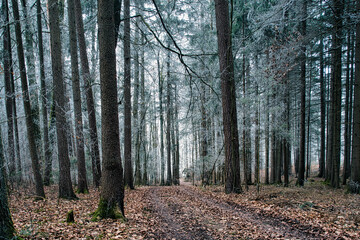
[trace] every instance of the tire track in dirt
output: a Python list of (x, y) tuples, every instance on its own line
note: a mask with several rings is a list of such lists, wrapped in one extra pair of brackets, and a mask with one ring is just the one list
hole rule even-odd
[(224, 202), (223, 200), (215, 199), (200, 192), (196, 191), (191, 187), (183, 186), (179, 188), (181, 192), (180, 196), (189, 199), (193, 203), (200, 201), (214, 211), (218, 211), (226, 213), (226, 214), (239, 217), (239, 221), (250, 223), (264, 233), (263, 236), (267, 235), (271, 238), (300, 239), (337, 239), (337, 236), (332, 236), (326, 235), (325, 238), (324, 230), (319, 228), (301, 224), (296, 219), (279, 218), (268, 215), (261, 210), (257, 212), (253, 209), (228, 201)]
[(173, 197), (169, 192), (167, 187), (153, 187), (146, 190), (148, 191), (147, 196), (148, 196), (149, 208), (155, 216), (160, 222), (161, 228), (158, 228), (146, 238), (167, 239), (182, 239), (186, 240), (199, 239), (213, 239), (202, 225), (191, 219), (191, 223), (189, 223), (189, 215), (182, 212), (183, 206), (172, 199)]

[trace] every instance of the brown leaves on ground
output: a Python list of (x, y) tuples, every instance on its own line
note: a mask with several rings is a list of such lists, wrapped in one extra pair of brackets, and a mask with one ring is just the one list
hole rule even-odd
[[(91, 213), (96, 210), (99, 198), (99, 192), (91, 189), (90, 194), (78, 194), (79, 200), (65, 200), (57, 198), (57, 187), (46, 188), (47, 200), (37, 201), (25, 190), (14, 192), (11, 196), (11, 211), (17, 232), (21, 237), (31, 239), (204, 239), (360, 239), (360, 195), (345, 194), (343, 189), (334, 190), (318, 182), (310, 182), (303, 188), (286, 188), (274, 186), (262, 186), (258, 196), (255, 186), (250, 186), (250, 190), (243, 194), (223, 194), (223, 187), (211, 187), (203, 188), (188, 186), (158, 187), (139, 187), (135, 190), (126, 190), (125, 207), (125, 213), (128, 221), (124, 222), (120, 220), (102, 220), (98, 222), (91, 222)], [(74, 210), (75, 223), (66, 223), (66, 215), (70, 210)]]

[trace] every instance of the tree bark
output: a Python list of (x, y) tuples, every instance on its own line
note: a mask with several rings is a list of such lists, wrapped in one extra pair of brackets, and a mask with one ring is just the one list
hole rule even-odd
[(35, 132), (36, 127), (32, 115), (31, 106), (29, 92), (27, 82), (27, 77), (23, 47), (21, 32), (20, 19), (19, 13), (18, 4), (17, 0), (12, 0), (14, 20), (15, 20), (15, 32), (17, 44), (17, 49), (20, 74), (22, 88), (23, 102), (26, 119), (27, 136), (29, 144), (29, 148), (32, 164), (35, 181), (36, 192), (37, 196), (45, 198), (45, 196), (42, 179), (40, 171), (40, 167), (38, 155), (37, 150)]
[[(15, 235), (15, 230), (13, 224), (13, 223), (9, 209), (8, 198), (8, 193), (6, 185), (5, 166), (2, 141), (1, 136), (1, 128), (0, 130), (0, 239), (13, 239), (14, 233)], [(3, 3), (5, 2), (7, 8), (7, 4), (4, 0)]]
[(159, 112), (160, 118), (160, 153), (161, 163), (161, 167), (160, 171), (161, 171), (160, 175), (161, 179), (161, 185), (165, 185), (165, 168), (164, 149), (164, 128), (163, 130), (164, 126), (163, 105), (163, 82), (162, 72), (160, 66), (160, 60), (158, 55), (157, 62), (158, 71), (159, 85), (159, 108), (160, 114)]
[[(171, 137), (170, 139), (171, 133), (171, 117), (172, 113), (171, 108), (171, 91), (170, 70), (170, 63), (171, 59), (170, 57), (170, 53), (168, 50), (166, 63), (167, 65), (167, 99), (166, 103), (167, 111), (166, 115), (167, 121), (166, 131), (167, 151), (167, 178), (166, 185), (168, 185), (168, 186), (172, 184), (171, 163)], [(168, 42), (168, 47), (170, 47), (170, 45)]]
[(350, 176), (351, 172), (350, 160), (350, 156), (351, 134), (351, 127), (352, 119), (350, 119), (350, 112), (352, 111), (352, 107), (350, 104), (350, 93), (352, 90), (352, 86), (350, 86), (350, 79), (351, 49), (351, 31), (348, 31), (347, 42), (347, 51), (346, 66), (347, 64), (346, 73), (346, 83), (345, 110), (345, 119), (344, 123), (345, 127), (344, 134), (344, 160), (343, 171), (342, 184), (345, 185), (347, 180)]
[(236, 94), (234, 74), (234, 68), (232, 52), (231, 34), (228, 0), (215, 0), (215, 8), (217, 32), (218, 52), (220, 65), (222, 100), (223, 114), (224, 136), (225, 158), (225, 172), (226, 176), (225, 183), (225, 192), (229, 193), (233, 192), (238, 193), (242, 192), (240, 177), (239, 143), (237, 119), (236, 100)]
[(76, 153), (78, 169), (78, 186), (77, 193), (87, 193), (88, 191), (87, 179), (85, 159), (83, 127), (81, 99), (80, 85), (79, 68), (77, 47), (76, 26), (75, 19), (75, 15), (74, 0), (68, 0), (68, 12), (69, 32), (70, 44), (71, 66), (71, 72), (73, 97), (74, 109), (75, 124), (76, 144)]
[(321, 110), (320, 117), (320, 149), (319, 168), (319, 172), (318, 177), (324, 178), (325, 176), (325, 141), (326, 135), (325, 137), (326, 117), (326, 95), (325, 97), (326, 86), (325, 88), (326, 83), (324, 77), (324, 52), (323, 39), (321, 36), (320, 43), (320, 55), (319, 53), (320, 61), (320, 74), (319, 78), (320, 84), (320, 112)]
[(52, 163), (51, 153), (49, 139), (48, 119), (47, 102), (47, 96), (45, 80), (45, 69), (43, 40), (42, 27), (42, 17), (41, 2), (40, 0), (36, 0), (37, 18), (38, 43), (39, 52), (40, 72), (41, 97), (42, 109), (43, 131), (43, 146), (45, 166), (44, 177), (44, 185), (49, 186), (51, 181)]
[(14, 91), (11, 85), (11, 75), (12, 73), (11, 68), (12, 62), (10, 58), (11, 52), (11, 39), (9, 21), (8, 4), (7, 0), (2, 0), (2, 15), (3, 21), (5, 25), (3, 35), (3, 56), (4, 76), (5, 98), (5, 105), (7, 120), (8, 130), (7, 128), (8, 146), (8, 150), (9, 172), (9, 179), (12, 184), (16, 181), (16, 170), (14, 142), (14, 133), (13, 110), (13, 105)]
[(112, 1), (100, 0), (98, 2), (99, 47), (100, 53), (100, 72), (101, 94), (102, 149), (103, 159), (102, 187), (101, 190), (101, 196), (97, 213), (100, 218), (116, 218), (115, 210), (117, 203), (124, 217), (124, 192), (123, 171), (121, 161), (119, 135), (119, 122), (118, 115), (117, 92), (116, 69), (116, 60), (114, 40), (115, 36), (114, 25), (114, 17), (112, 13), (114, 12), (114, 5)]
[[(352, 155), (351, 172), (351, 178), (349, 184), (349, 188), (351, 192), (356, 193), (360, 193), (360, 24), (359, 21), (356, 25), (356, 30), (355, 53), (355, 79), (354, 84), (354, 109), (353, 132)], [(360, 0), (357, 0), (356, 5), (357, 12), (360, 12)]]
[(93, 93), (91, 84), (92, 82), (89, 67), (84, 30), (82, 15), (81, 3), (80, 0), (75, 0), (75, 13), (77, 34), (79, 45), (81, 66), (82, 70), (86, 94), (86, 99), (89, 125), (90, 135), (90, 144), (93, 172), (93, 181), (95, 186), (99, 187), (100, 183), (101, 173), (100, 157), (98, 139), (96, 120), (96, 113), (94, 103)]
[[(306, 113), (305, 110), (306, 98), (305, 100), (306, 91), (305, 86), (306, 88), (306, 47), (304, 42), (301, 48), (300, 60), (301, 62), (301, 69), (300, 84), (301, 92), (300, 121), (300, 147), (299, 152), (300, 150), (299, 161), (299, 170), (298, 174), (297, 185), (302, 186), (304, 185), (305, 177), (305, 121), (305, 117)], [(307, 17), (307, 0), (303, 0), (302, 7), (302, 18), (300, 26), (300, 32), (304, 39), (306, 38), (306, 29), (307, 25), (306, 21)]]
[(332, 101), (333, 106), (333, 118), (332, 122), (333, 126), (332, 139), (332, 154), (331, 156), (332, 160), (331, 183), (331, 187), (338, 188), (340, 185), (340, 181), (339, 177), (340, 171), (340, 164), (341, 132), (341, 106), (342, 88), (341, 84), (342, 76), (342, 35), (342, 19), (344, 3), (343, 0), (333, 0), (334, 18), (334, 27), (333, 38), (332, 71), (333, 96)]
[(131, 155), (131, 139), (132, 141), (131, 132), (131, 64), (130, 41), (130, 0), (124, 0), (124, 61), (124, 159), (125, 157), (124, 164), (124, 175), (125, 185), (129, 185), (130, 189), (134, 189), (133, 178), (132, 162)]
[(50, 29), (51, 57), (53, 78), (54, 90), (54, 103), (56, 106), (55, 110), (56, 118), (57, 145), (58, 149), (59, 171), (60, 171), (59, 178), (59, 198), (74, 199), (77, 198), (73, 191), (70, 173), (70, 162), (68, 148), (66, 125), (66, 114), (64, 111), (66, 102), (65, 97), (63, 73), (62, 59), (60, 29), (59, 8), (57, 0), (48, 0), (49, 21)]

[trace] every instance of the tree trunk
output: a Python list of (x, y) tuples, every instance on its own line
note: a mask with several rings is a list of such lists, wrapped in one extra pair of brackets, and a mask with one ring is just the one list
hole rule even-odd
[(45, 167), (44, 176), (44, 185), (48, 186), (50, 185), (52, 168), (52, 162), (50, 146), (49, 139), (48, 118), (47, 103), (47, 97), (45, 79), (44, 50), (43, 46), (42, 23), (41, 0), (36, 0), (37, 18), (38, 43), (39, 52), (40, 72), (41, 97), (42, 109), (43, 131), (43, 142)]
[[(310, 71), (309, 89), (308, 96), (308, 104), (307, 124), (307, 138), (306, 136), (307, 142), (307, 148), (306, 173), (306, 177), (304, 178), (308, 179), (310, 177), (311, 169), (311, 151), (310, 146), (311, 148), (310, 129), (311, 125), (310, 123), (311, 117), (310, 119), (311, 109), (311, 93), (312, 89), (311, 80), (311, 70)], [(310, 70), (312, 67), (312, 65), (310, 63)]]
[(11, 85), (11, 76), (12, 72), (11, 69), (12, 61), (10, 61), (11, 47), (11, 40), (9, 20), (8, 5), (7, 0), (2, 0), (2, 15), (3, 21), (5, 25), (3, 35), (3, 57), (4, 75), (5, 97), (5, 104), (7, 120), (8, 127), (7, 131), (8, 143), (8, 150), (9, 172), (9, 179), (11, 184), (15, 183), (16, 177), (16, 170), (14, 142), (13, 111), (13, 105), (14, 91)]
[[(14, 233), (15, 235), (15, 230), (13, 224), (13, 223), (9, 209), (8, 198), (7, 194), (8, 194), (6, 183), (4, 158), (2, 141), (1, 136), (1, 128), (0, 131), (0, 239), (13, 239)], [(3, 1), (3, 6), (7, 7), (8, 6), (6, 2), (6, 1)], [(6, 6), (4, 3), (5, 2)]]
[(27, 74), (29, 85), (29, 92), (31, 104), (31, 109), (34, 122), (34, 136), (36, 139), (36, 144), (38, 148), (38, 154), (40, 154), (41, 145), (42, 145), (41, 139), (40, 122), (40, 113), (38, 99), (38, 90), (35, 71), (35, 60), (33, 43), (32, 36), (32, 32), (30, 20), (31, 19), (28, 15), (27, 3), (26, 0), (20, 0), (23, 9), (23, 13), (25, 21), (25, 56), (27, 64)]
[(58, 2), (55, 0), (48, 0), (49, 21), (50, 27), (51, 56), (53, 78), (54, 90), (54, 104), (56, 104), (55, 112), (56, 116), (56, 127), (58, 152), (59, 166), (59, 198), (74, 199), (77, 198), (73, 191), (70, 172), (70, 162), (68, 149), (66, 125), (66, 114), (64, 111), (66, 102), (65, 97), (63, 73), (60, 30), (59, 9)]
[(269, 113), (269, 109), (268, 111), (269, 105), (269, 94), (266, 99), (266, 109), (265, 130), (265, 183), (268, 184), (269, 184), (269, 137), (270, 139), (269, 132), (269, 120), (270, 122)]
[[(349, 190), (353, 193), (360, 193), (360, 25), (359, 21), (356, 25), (356, 30), (355, 53), (355, 67), (354, 102), (354, 109), (353, 132), (352, 155), (351, 172), (351, 178), (349, 184)], [(357, 12), (360, 12), (360, 0), (357, 0), (356, 5)]]
[[(140, 70), (139, 48), (136, 46), (140, 43), (139, 36), (139, 29), (137, 28), (135, 29), (134, 50), (134, 88), (133, 111), (133, 125), (135, 141), (135, 147), (134, 145), (135, 151), (135, 185), (140, 185), (142, 181), (141, 182), (141, 177), (140, 154), (140, 130), (138, 109), (139, 107), (139, 76)], [(137, 23), (136, 25), (138, 26), (140, 22), (139, 18), (136, 19)], [(137, 8), (139, 8), (138, 3), (136, 0)], [(136, 14), (140, 14), (138, 10)]]
[[(260, 115), (259, 110), (260, 106), (259, 97), (259, 87), (257, 83), (256, 82), (255, 90), (256, 98), (255, 109), (256, 107), (255, 116), (255, 181), (258, 189), (259, 189), (260, 179)], [(256, 58), (256, 63), (258, 63), (257, 59), (257, 55)]]
[(225, 172), (226, 176), (225, 183), (225, 192), (229, 193), (233, 192), (238, 193), (242, 192), (240, 177), (239, 143), (237, 119), (236, 100), (236, 94), (234, 74), (234, 68), (232, 52), (231, 34), (229, 14), (228, 0), (215, 0), (215, 9), (217, 33), (218, 51), (220, 66), (222, 98), (223, 115), (224, 135), (225, 157)]
[(124, 192), (123, 171), (121, 161), (119, 134), (119, 122), (118, 115), (117, 92), (116, 69), (116, 58), (114, 40), (115, 36), (114, 25), (114, 11), (114, 4), (112, 1), (98, 0), (98, 22), (99, 32), (98, 36), (99, 40), (100, 64), (101, 105), (102, 139), (103, 168), (101, 194), (98, 208), (96, 212), (98, 217), (103, 218), (116, 218), (116, 203), (119, 207), (124, 217)]
[(25, 59), (24, 55), (22, 38), (21, 33), (20, 18), (19, 13), (18, 4), (17, 0), (12, 0), (14, 20), (15, 20), (15, 32), (17, 44), (17, 49), (19, 65), (21, 82), (23, 95), (23, 101), (26, 120), (27, 135), (29, 144), (29, 148), (34, 176), (35, 179), (36, 191), (37, 196), (41, 197), (45, 197), (42, 179), (40, 171), (40, 167), (37, 150), (35, 134), (36, 130), (35, 131), (36, 127), (33, 120), (29, 92), (27, 82), (26, 68), (25, 63)]
[(164, 185), (165, 185), (165, 168), (164, 149), (164, 125), (163, 106), (163, 82), (162, 72), (160, 66), (160, 60), (158, 55), (157, 62), (158, 71), (159, 85), (159, 108), (160, 114), (159, 112), (160, 118), (160, 147), (161, 167), (161, 183), (159, 184)]
[(68, 0), (68, 11), (69, 33), (70, 43), (71, 67), (72, 89), (73, 93), (74, 111), (75, 123), (76, 145), (76, 153), (78, 169), (78, 193), (87, 193), (88, 191), (87, 179), (85, 159), (84, 143), (83, 128), (81, 96), (80, 85), (79, 68), (77, 46), (75, 15), (74, 0)]
[(175, 131), (176, 139), (175, 143), (176, 153), (174, 161), (176, 162), (175, 166), (174, 177), (176, 180), (175, 184), (178, 185), (180, 185), (180, 152), (179, 133), (179, 126), (178, 111), (178, 107), (177, 90), (177, 86), (175, 85), (175, 124)]
[(89, 67), (84, 30), (82, 15), (81, 3), (80, 0), (74, 0), (75, 6), (75, 10), (76, 26), (79, 45), (81, 66), (85, 88), (86, 94), (86, 99), (89, 125), (90, 137), (90, 145), (92, 162), (93, 170), (92, 168), (93, 176), (93, 181), (95, 186), (99, 187), (100, 183), (101, 173), (100, 157), (98, 140), (96, 120), (96, 113), (94, 103), (93, 93), (91, 84), (92, 82)]
[[(171, 61), (170, 57), (170, 53), (168, 50), (166, 65), (167, 63), (167, 103), (166, 101), (167, 109), (167, 122), (166, 131), (167, 151), (167, 178), (166, 185), (171, 185), (172, 181), (171, 166), (171, 138), (170, 140), (171, 132), (171, 117), (172, 113), (171, 108), (171, 90), (170, 71), (170, 61)], [(168, 48), (169, 46), (171, 44), (168, 44)]]
[[(304, 185), (305, 177), (305, 114), (306, 116), (305, 107), (306, 101), (305, 97), (306, 93), (306, 47), (304, 42), (301, 50), (300, 58), (301, 64), (300, 88), (301, 93), (300, 120), (300, 147), (299, 152), (300, 150), (299, 161), (299, 170), (298, 174), (297, 185), (302, 186)], [(302, 9), (302, 18), (300, 26), (300, 32), (305, 39), (306, 36), (306, 29), (307, 25), (306, 21), (307, 17), (307, 0), (303, 0)]]
[(131, 156), (131, 139), (132, 141), (131, 132), (131, 69), (130, 38), (130, 0), (124, 0), (124, 61), (124, 156), (125, 160), (124, 161), (124, 175), (125, 185), (129, 185), (130, 189), (134, 189), (133, 180), (133, 174)]
[(318, 177), (324, 178), (325, 176), (325, 133), (326, 121), (325, 123), (326, 117), (326, 95), (325, 97), (326, 86), (325, 88), (326, 83), (324, 77), (324, 52), (323, 39), (321, 36), (320, 43), (320, 74), (319, 78), (320, 84), (320, 112), (321, 110), (320, 117), (320, 149), (319, 168), (319, 172)]
[(201, 101), (201, 125), (200, 136), (201, 152), (200, 152), (202, 167), (202, 183), (203, 185), (207, 185), (209, 184), (209, 180), (206, 171), (206, 164), (208, 156), (207, 157), (208, 153), (207, 124), (207, 115), (205, 107), (206, 101), (206, 93), (204, 84), (202, 84), (201, 87), (200, 97)]
[(352, 46), (351, 39), (351, 31), (348, 31), (347, 42), (347, 55), (346, 62), (347, 60), (346, 66), (347, 64), (346, 73), (346, 87), (345, 108), (345, 118), (344, 125), (345, 123), (344, 138), (344, 158), (343, 173), (342, 184), (345, 185), (347, 180), (350, 176), (351, 172), (350, 161), (350, 155), (351, 135), (351, 131), (349, 131), (351, 128), (352, 119), (350, 119), (350, 112), (352, 111), (352, 107), (350, 104), (350, 93), (352, 90), (352, 86), (350, 86), (350, 78), (351, 50)]
[(340, 185), (340, 178), (339, 180), (340, 167), (341, 129), (341, 102), (342, 88), (341, 84), (342, 72), (342, 48), (342, 19), (343, 9), (344, 5), (343, 0), (333, 0), (334, 18), (334, 25), (333, 40), (332, 71), (333, 97), (331, 102), (333, 103), (333, 118), (332, 122), (333, 126), (332, 139), (332, 160), (331, 183), (331, 187), (338, 188)]
[[(143, 48), (141, 51), (141, 67), (142, 65), (141, 72), (141, 102), (140, 113), (141, 121), (140, 125), (141, 127), (140, 131), (141, 139), (141, 144), (143, 148), (143, 174), (142, 181), (143, 185), (148, 185), (147, 166), (147, 156), (148, 156), (146, 148), (147, 147), (146, 140), (146, 108), (145, 87), (145, 53)], [(144, 35), (142, 35), (141, 40), (141, 45), (144, 46), (145, 44), (145, 40)]]

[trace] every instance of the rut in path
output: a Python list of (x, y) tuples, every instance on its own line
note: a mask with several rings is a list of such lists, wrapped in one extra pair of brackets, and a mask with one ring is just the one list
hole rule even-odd
[[(325, 239), (322, 229), (314, 228), (310, 226), (304, 226), (300, 224), (295, 220), (275, 218), (268, 216), (232, 202), (224, 202), (218, 199), (215, 199), (189, 186), (174, 186), (170, 187), (153, 187), (147, 188), (145, 194), (151, 216), (156, 219), (158, 227), (154, 232), (148, 234), (145, 238), (166, 239), (267, 239)], [(337, 238), (328, 235), (327, 234), (326, 239)]]

